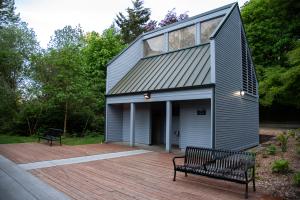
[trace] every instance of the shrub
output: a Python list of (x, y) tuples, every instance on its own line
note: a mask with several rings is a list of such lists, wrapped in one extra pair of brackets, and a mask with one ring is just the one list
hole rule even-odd
[(280, 141), (280, 144), (282, 152), (286, 152), (287, 150), (287, 145), (289, 136), (284, 132), (284, 133), (279, 134), (276, 138), (279, 143)]
[(276, 150), (277, 150), (275, 145), (273, 144), (272, 143), (269, 147), (268, 145), (267, 152), (269, 155), (275, 155), (276, 154)]
[(289, 169), (289, 162), (287, 160), (283, 159), (278, 159), (280, 160), (275, 160), (272, 165), (272, 172), (277, 173), (284, 173), (288, 171)]
[(291, 138), (295, 138), (296, 134), (297, 133), (293, 130), (288, 130), (287, 132), (288, 136), (293, 137)]
[(296, 186), (300, 186), (300, 171), (298, 172), (296, 172), (293, 177), (293, 181)]

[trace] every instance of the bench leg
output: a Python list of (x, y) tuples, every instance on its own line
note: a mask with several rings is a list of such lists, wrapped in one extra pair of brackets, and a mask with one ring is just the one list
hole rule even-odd
[(51, 147), (52, 145), (52, 140), (51, 138), (50, 145)]
[(246, 187), (245, 196), (246, 200), (248, 197), (248, 183), (246, 183)]
[(60, 147), (62, 145), (61, 136), (60, 138)]
[(174, 170), (174, 176), (173, 181), (176, 181), (176, 170)]
[(38, 143), (40, 143), (40, 138), (38, 138)]
[(187, 172), (185, 172), (185, 177), (187, 177)]

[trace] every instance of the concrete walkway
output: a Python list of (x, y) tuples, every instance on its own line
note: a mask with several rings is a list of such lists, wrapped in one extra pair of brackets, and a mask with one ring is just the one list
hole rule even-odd
[(26, 170), (30, 170), (35, 169), (44, 168), (62, 165), (72, 164), (83, 163), (93, 161), (109, 159), (122, 157), (136, 155), (147, 153), (152, 151), (144, 150), (130, 150), (132, 151), (127, 151), (112, 153), (100, 154), (88, 156), (84, 156), (71, 158), (54, 160), (36, 162), (23, 164), (19, 164), (20, 167)]
[(0, 199), (11, 200), (54, 200), (52, 199), (59, 200), (66, 200), (70, 198), (63, 193), (55, 189), (22, 169), (11, 161), (0, 155)]

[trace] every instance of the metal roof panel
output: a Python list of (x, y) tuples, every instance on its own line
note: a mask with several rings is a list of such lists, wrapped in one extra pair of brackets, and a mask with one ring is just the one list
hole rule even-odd
[(210, 45), (208, 44), (201, 45), (184, 49), (170, 52), (163, 54), (149, 57), (141, 59), (108, 93), (109, 95), (120, 94), (124, 94), (137, 92), (161, 90), (163, 89), (180, 88), (203, 85), (207, 84), (211, 84), (210, 77)]

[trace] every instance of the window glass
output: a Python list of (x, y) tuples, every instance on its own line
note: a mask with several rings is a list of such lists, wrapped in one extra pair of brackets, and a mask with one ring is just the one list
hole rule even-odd
[(144, 41), (144, 55), (147, 56), (156, 55), (162, 53), (163, 51), (164, 38), (163, 35), (162, 35), (155, 37)]
[(209, 42), (209, 38), (221, 21), (223, 17), (219, 17), (217, 18), (203, 22), (201, 24), (201, 43), (205, 43)]
[(169, 33), (169, 51), (175, 50), (192, 46), (196, 45), (195, 44), (195, 25), (191, 26), (174, 31)]

